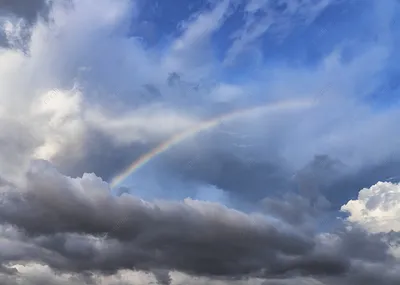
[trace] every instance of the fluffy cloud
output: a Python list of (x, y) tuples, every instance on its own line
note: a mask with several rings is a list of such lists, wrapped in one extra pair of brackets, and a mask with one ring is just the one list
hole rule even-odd
[(347, 219), (352, 222), (360, 225), (369, 231), (377, 233), (381, 232), (400, 231), (400, 184), (388, 182), (379, 182), (369, 188), (364, 188), (359, 192), (358, 199), (354, 200), (350, 200), (347, 204), (342, 206), (341, 210), (349, 213), (349, 217)]

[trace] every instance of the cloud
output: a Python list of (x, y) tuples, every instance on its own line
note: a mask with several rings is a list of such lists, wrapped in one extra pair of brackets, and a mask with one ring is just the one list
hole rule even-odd
[(244, 26), (233, 34), (233, 43), (226, 53), (225, 63), (230, 64), (243, 52), (251, 47), (251, 45), (269, 31), (275, 36), (284, 37), (290, 30), (292, 25), (307, 24), (312, 23), (317, 16), (330, 4), (331, 0), (311, 1), (273, 1), (256, 0), (252, 1), (248, 1), (244, 9), (245, 13), (245, 21)]
[[(234, 7), (227, 1), (218, 2), (206, 11), (196, 12), (194, 16), (182, 24), (181, 32), (163, 52), (147, 50), (137, 38), (126, 38), (124, 33), (127, 29), (126, 22), (138, 13), (135, 4), (128, 1), (113, 2), (102, 0), (96, 6), (96, 13), (90, 13), (93, 7), (90, 1), (83, 1), (71, 8), (55, 3), (49, 13), (54, 20), (51, 26), (40, 20), (33, 30), (32, 38), (29, 43), (29, 56), (17, 51), (9, 49), (2, 51), (2, 93), (14, 96), (2, 96), (2, 106), (7, 106), (4, 114), (8, 117), (25, 116), (23, 126), (34, 130), (35, 138), (26, 155), (49, 159), (71, 175), (82, 175), (83, 171), (97, 171), (106, 179), (125, 167), (144, 150), (143, 143), (154, 145), (172, 134), (220, 111), (227, 111), (261, 103), (263, 94), (269, 94), (268, 99), (283, 97), (317, 97), (326, 86), (329, 78), (340, 75), (329, 87), (325, 95), (330, 100), (319, 106), (319, 110), (303, 114), (303, 122), (300, 127), (300, 120), (285, 118), (268, 123), (237, 124), (232, 130), (236, 132), (245, 132), (258, 137), (242, 145), (253, 145), (252, 149), (261, 161), (260, 148), (264, 148), (262, 157), (280, 156), (290, 167), (284, 173), (298, 170), (318, 153), (328, 154), (341, 160), (348, 158), (349, 149), (358, 149), (352, 157), (354, 162), (363, 164), (368, 158), (372, 161), (385, 159), (394, 149), (396, 143), (386, 139), (386, 148), (371, 150), (373, 144), (362, 143), (363, 148), (355, 145), (373, 139), (373, 132), (363, 133), (364, 125), (375, 126), (384, 136), (398, 117), (396, 113), (381, 115), (369, 113), (365, 105), (358, 102), (352, 104), (343, 98), (354, 93), (385, 65), (388, 51), (380, 46), (368, 49), (350, 62), (341, 61), (342, 49), (335, 50), (315, 69), (276, 66), (262, 70), (272, 70), (259, 80), (242, 84), (231, 85), (220, 80), (215, 84), (216, 73), (208, 71), (220, 71), (220, 64), (215, 56), (200, 57), (212, 49), (212, 37), (232, 14)], [(64, 121), (56, 118), (64, 118), (61, 100), (58, 108), (44, 113), (33, 112), (26, 117), (26, 112), (36, 110), (38, 101), (55, 90), (76, 106)], [(101, 155), (111, 151), (117, 160), (108, 170)], [(180, 84), (167, 84), (170, 74), (178, 74)], [(360, 118), (351, 119), (346, 115), (350, 109), (352, 114), (360, 114)], [(222, 148), (234, 144), (236, 139), (230, 137)], [(99, 151), (92, 150), (92, 144), (106, 148)], [(289, 141), (298, 141), (304, 146), (300, 149)], [(224, 100), (224, 106), (216, 104), (214, 100)], [(315, 8), (307, 2), (305, 11)], [(216, 145), (215, 140), (209, 140), (209, 144)], [(76, 82), (80, 88), (72, 89)], [(202, 58), (197, 62), (191, 62), (197, 58)], [(326, 119), (319, 119), (323, 113)], [(257, 188), (265, 187), (258, 183)], [(72, 128), (77, 130), (73, 136)], [(17, 25), (11, 24), (17, 31)], [(50, 126), (57, 119), (56, 125)]]
[(355, 273), (365, 275), (364, 268), (368, 264), (386, 263), (389, 268), (396, 264), (390, 254), (388, 246), (380, 238), (360, 230), (346, 230), (320, 235), (306, 234), (299, 228), (276, 219), (258, 214), (248, 214), (214, 203), (187, 199), (182, 202), (157, 201), (150, 203), (126, 194), (116, 197), (111, 195), (107, 184), (93, 174), (86, 174), (81, 178), (65, 177), (45, 161), (36, 161), (27, 174), (28, 185), (25, 189), (6, 188), (1, 198), (0, 220), (4, 224), (0, 246), (2, 263), (10, 265), (26, 262), (37, 262), (46, 264), (55, 270), (81, 275), (87, 271), (113, 275), (120, 270), (131, 269), (154, 272), (158, 281), (173, 283), (174, 278), (168, 279), (165, 274), (171, 269), (191, 275), (213, 278), (286, 278), (295, 272), (304, 276), (324, 277)]
[(328, 202), (321, 196), (319, 201), (312, 203), (309, 199), (304, 198), (304, 197), (292, 194), (286, 194), (278, 199), (269, 197), (263, 199), (262, 204), (264, 211), (270, 215), (275, 216), (291, 224), (299, 226), (305, 224), (310, 223), (314, 226), (316, 214), (323, 215), (324, 210), (329, 206), (329, 202)]
[[(39, 19), (48, 20), (48, 15), (53, 2), (52, 0), (34, 0), (30, 1), (20, 0), (12, 1), (14, 0), (3, 0), (0, 4), (0, 26), (3, 26), (3, 29), (0, 29), (0, 47), (10, 47), (22, 50), (26, 52), (28, 48), (27, 47), (31, 33), (33, 27)], [(59, 1), (63, 2), (64, 0)]]
[(399, 217), (400, 211), (400, 185), (389, 182), (379, 182), (369, 188), (365, 188), (360, 191), (358, 195), (358, 199), (351, 200), (346, 204), (341, 207), (341, 210), (349, 213), (348, 220), (354, 223), (356, 223), (363, 227), (368, 231), (377, 233), (381, 232), (400, 231)]
[[(173, 23), (180, 22), (179, 27), (169, 35), (166, 19), (150, 19), (163, 37), (153, 46), (133, 35), (131, 25), (149, 16), (135, 0), (82, 0), (69, 3), (54, 2), (45, 7), (43, 3), (33, 2), (22, 9), (18, 1), (1, 13), (3, 39), (8, 44), (0, 49), (0, 218), (0, 284), (150, 284), (239, 284), (269, 285), (312, 284), (316, 285), (357, 284), (399, 284), (398, 265), (398, 228), (395, 222), (387, 222), (386, 217), (396, 218), (396, 183), (376, 183), (396, 176), (399, 166), (398, 135), (399, 110), (370, 95), (379, 90), (386, 94), (396, 90), (381, 89), (387, 78), (396, 78), (393, 74), (398, 38), (389, 19), (397, 16), (394, 2), (377, 4), (371, 1), (355, 11), (343, 1), (214, 1), (190, 15), (181, 16), (178, 5), (174, 6)], [(112, 191), (107, 181), (136, 159), (172, 136), (212, 117), (284, 99), (316, 100), (313, 108), (230, 121), (192, 137), (154, 159), (129, 179), (122, 189)], [(256, 69), (236, 70), (233, 63), (248, 50), (256, 50), (261, 56)], [(314, 31), (328, 22), (346, 23), (347, 29), (331, 28), (325, 41), (313, 47), (306, 46), (315, 38)], [(342, 204), (350, 217), (340, 221), (338, 210)], [(337, 9), (349, 8), (348, 16), (339, 16)], [(385, 36), (374, 40), (370, 32)], [(268, 50), (260, 42), (268, 39)], [(357, 200), (348, 201), (361, 190)]]
[(168, 69), (183, 74), (186, 78), (199, 79), (202, 77), (210, 77), (211, 74), (207, 75), (207, 73), (215, 72), (212, 63), (214, 60), (213, 56), (209, 49), (210, 40), (213, 33), (219, 29), (229, 14), (230, 10), (230, 0), (224, 0), (222, 1), (215, 1), (215, 5), (212, 10), (204, 12), (194, 15), (193, 19), (183, 23), (181, 26), (182, 30), (182, 35), (171, 44), (171, 47), (169, 52), (165, 58), (165, 64)]
[[(106, 184), (93, 175), (86, 175), (81, 179), (69, 179), (58, 174), (54, 169), (39, 162), (28, 175), (30, 188), (22, 195), (14, 191), (5, 199), (0, 215), (4, 221), (20, 226), (31, 234), (79, 233), (84, 232), (94, 235), (109, 233), (109, 236), (127, 242), (132, 251), (128, 255), (121, 252), (121, 245), (116, 244), (115, 251), (121, 253), (129, 264), (145, 267), (146, 260), (153, 251), (159, 250), (161, 255), (159, 259), (171, 262), (171, 266), (198, 273), (233, 274), (257, 269), (257, 265), (246, 264), (246, 255), (255, 254), (255, 248), (248, 248), (247, 242), (251, 239), (254, 246), (265, 248), (265, 262), (276, 261), (275, 250), (288, 254), (304, 253), (312, 249), (312, 242), (294, 232), (290, 228), (286, 229), (259, 216), (249, 216), (223, 207), (217, 204), (187, 200), (182, 203), (167, 202), (149, 203), (124, 195), (114, 198), (110, 195)], [(240, 258), (235, 254), (239, 254), (243, 260), (243, 268), (229, 265), (228, 260)], [(215, 250), (220, 251), (220, 260), (214, 260), (215, 264), (200, 262), (214, 256)], [(114, 232), (113, 227), (119, 221), (124, 221)], [(180, 255), (173, 258), (178, 248), (174, 249), (175, 245), (179, 247)], [(122, 266), (115, 263), (103, 266), (115, 267)], [(237, 236), (232, 241), (227, 243), (231, 236)], [(30, 217), (25, 217), (25, 212), (31, 212)], [(48, 188), (51, 184), (59, 186)], [(192, 232), (198, 232), (194, 237)], [(171, 239), (171, 245), (166, 241)], [(108, 213), (114, 213), (111, 217)], [(18, 212), (14, 211), (18, 207)]]
[(160, 106), (148, 106), (150, 107), (140, 108), (129, 114), (117, 117), (118, 116), (105, 117), (104, 112), (92, 110), (87, 113), (85, 118), (87, 123), (107, 135), (114, 140), (117, 145), (128, 145), (134, 142), (139, 142), (144, 139), (156, 141), (160, 141), (162, 139), (175, 133), (181, 132), (193, 126), (199, 121), (188, 114), (180, 114), (174, 110), (169, 110)]
[(11, 13), (18, 17), (20, 17), (31, 23), (37, 19), (38, 15), (45, 13), (49, 8), (49, 1), (43, 0), (35, 0), (31, 1), (19, 0), (3, 0), (0, 4), (0, 10), (4, 13)]

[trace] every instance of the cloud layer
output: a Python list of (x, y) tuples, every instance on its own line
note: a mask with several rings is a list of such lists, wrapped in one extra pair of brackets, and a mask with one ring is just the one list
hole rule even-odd
[[(186, 3), (122, 0), (0, 1), (0, 283), (9, 285), (64, 284), (235, 284), (274, 285), (399, 284), (399, 184), (400, 154), (398, 144), (400, 115), (396, 96), (398, 89), (398, 20), (400, 9), (398, 2), (320, 0), (316, 1), (247, 1), (227, 0)], [(283, 101), (313, 101), (313, 106), (240, 117), (190, 137), (154, 158), (122, 183), (118, 189), (110, 189), (109, 181), (134, 161), (170, 137), (217, 116)]]
[(8, 275), (15, 275), (11, 268), (22, 262), (45, 264), (56, 270), (69, 274), (73, 271), (79, 279), (91, 273), (115, 274), (121, 270), (134, 269), (153, 273), (156, 278), (163, 279), (162, 271), (176, 271), (205, 278), (285, 278), (295, 273), (301, 276), (313, 276), (317, 279), (336, 279), (345, 276), (351, 282), (361, 282), (371, 274), (368, 268), (385, 265), (386, 273), (376, 272), (379, 282), (387, 282), (387, 278), (393, 278), (394, 282), (399, 282), (398, 277), (391, 277), (390, 270), (394, 270), (398, 265), (387, 244), (379, 237), (355, 228), (351, 230), (343, 229), (330, 234), (319, 234), (299, 225), (295, 226), (276, 219), (258, 214), (248, 214), (228, 208), (216, 203), (187, 200), (180, 202), (161, 201), (150, 203), (125, 194), (119, 197), (112, 196), (106, 183), (94, 175), (85, 174), (82, 178), (70, 178), (62, 175), (46, 162), (37, 160), (27, 174), (27, 188), (17, 189), (9, 185), (2, 187), (0, 218), (4, 226), (2, 227), (1, 258)]

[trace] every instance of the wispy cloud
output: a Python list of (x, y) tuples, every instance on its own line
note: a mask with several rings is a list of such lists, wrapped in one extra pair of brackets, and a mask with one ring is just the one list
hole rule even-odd
[(318, 15), (330, 4), (331, 0), (311, 1), (274, 1), (254, 0), (248, 2), (244, 9), (245, 11), (245, 22), (244, 26), (233, 34), (233, 42), (231, 47), (227, 50), (226, 54), (225, 63), (230, 64), (242, 52), (248, 48), (264, 35), (268, 30), (273, 36), (282, 38), (286, 36), (294, 26), (301, 25), (308, 25), (313, 22)]

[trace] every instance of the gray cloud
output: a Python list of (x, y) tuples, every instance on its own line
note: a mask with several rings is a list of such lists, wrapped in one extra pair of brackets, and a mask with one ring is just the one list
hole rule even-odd
[(87, 129), (86, 134), (86, 143), (83, 144), (82, 156), (78, 159), (69, 155), (67, 151), (59, 153), (58, 155), (54, 157), (53, 162), (61, 172), (73, 177), (81, 176), (85, 173), (94, 173), (106, 181), (110, 181), (114, 176), (121, 172), (144, 153), (151, 150), (152, 144), (134, 143), (124, 146), (116, 146), (109, 137), (95, 130)]
[[(13, 49), (18, 49), (26, 53), (29, 53), (29, 48), (28, 44), (31, 36), (32, 28), (36, 23), (39, 18), (48, 21), (49, 19), (49, 14), (51, 7), (55, 0), (0, 0), (0, 16), (15, 18), (24, 20), (23, 24), (20, 27), (21, 29), (16, 37), (9, 38), (4, 30), (0, 28), (0, 47), (12, 48)], [(59, 3), (65, 2), (66, 3), (71, 0), (59, 0)]]
[[(37, 165), (37, 172), (29, 172), (29, 188), (24, 195), (17, 194), (4, 196), (3, 204), (0, 215), (3, 221), (19, 226), (32, 235), (48, 235), (60, 233), (83, 233), (95, 235), (108, 234), (108, 238), (114, 238), (126, 243), (131, 250), (120, 248), (121, 258), (125, 257), (130, 265), (145, 266), (150, 254), (160, 250), (160, 263), (170, 263), (170, 267), (199, 273), (220, 275), (243, 274), (260, 269), (260, 262), (273, 262), (278, 259), (277, 254), (305, 254), (313, 249), (313, 241), (297, 233), (294, 229), (282, 227), (259, 216), (251, 216), (227, 209), (222, 206), (199, 201), (146, 203), (131, 196), (111, 197), (107, 191), (107, 186), (94, 176), (87, 175), (81, 180), (81, 186), (76, 187), (67, 179), (50, 168), (46, 170), (43, 165)], [(118, 268), (118, 262), (113, 262), (111, 266)], [(238, 260), (237, 264), (230, 264), (230, 260)], [(119, 227), (115, 228), (115, 224), (121, 221)], [(87, 252), (89, 260), (91, 250)], [(258, 262), (251, 261), (255, 257)], [(83, 190), (86, 194), (79, 194)], [(89, 199), (84, 195), (91, 195)]]
[[(204, 146), (191, 149), (185, 153), (182, 149), (181, 154), (173, 153), (169, 156), (169, 160), (161, 166), (171, 173), (178, 173), (189, 180), (197, 181), (214, 185), (229, 192), (234, 196), (254, 202), (274, 193), (287, 191), (292, 187), (290, 179), (291, 174), (290, 170), (286, 168), (284, 162), (252, 160), (248, 158), (244, 159), (227, 152), (222, 146), (213, 149), (208, 146), (213, 144), (208, 141)], [(226, 148), (229, 148), (232, 141), (227, 143)]]
[[(110, 196), (108, 185), (95, 176), (86, 174), (83, 178), (72, 179), (62, 175), (44, 161), (37, 161), (27, 175), (29, 186), (18, 193), (13, 190), (1, 196), (0, 219), (4, 225), (9, 224), (23, 231), (3, 230), (0, 257), (3, 264), (18, 262), (37, 262), (47, 264), (56, 271), (81, 273), (93, 271), (111, 275), (122, 269), (133, 269), (154, 272), (158, 281), (168, 285), (168, 270), (176, 270), (194, 275), (224, 278), (243, 278), (252, 276), (285, 279), (295, 275), (328, 277), (355, 274), (350, 278), (363, 278), (363, 265), (353, 266), (354, 261), (392, 266), (395, 261), (388, 253), (388, 245), (378, 237), (356, 229), (333, 232), (327, 241), (310, 232), (306, 235), (301, 228), (257, 214), (247, 214), (213, 203), (189, 200), (182, 202), (161, 201), (150, 203), (125, 194), (119, 197)], [(295, 209), (299, 205), (291, 204)]]
[(164, 270), (153, 270), (152, 272), (156, 278), (159, 284), (162, 285), (170, 285), (172, 280), (171, 281), (171, 277), (168, 271)]
[(10, 13), (18, 17), (25, 19), (28, 23), (32, 23), (36, 20), (38, 16), (45, 16), (49, 9), (51, 1), (45, 0), (0, 0), (0, 14), (3, 13), (7, 14)]

